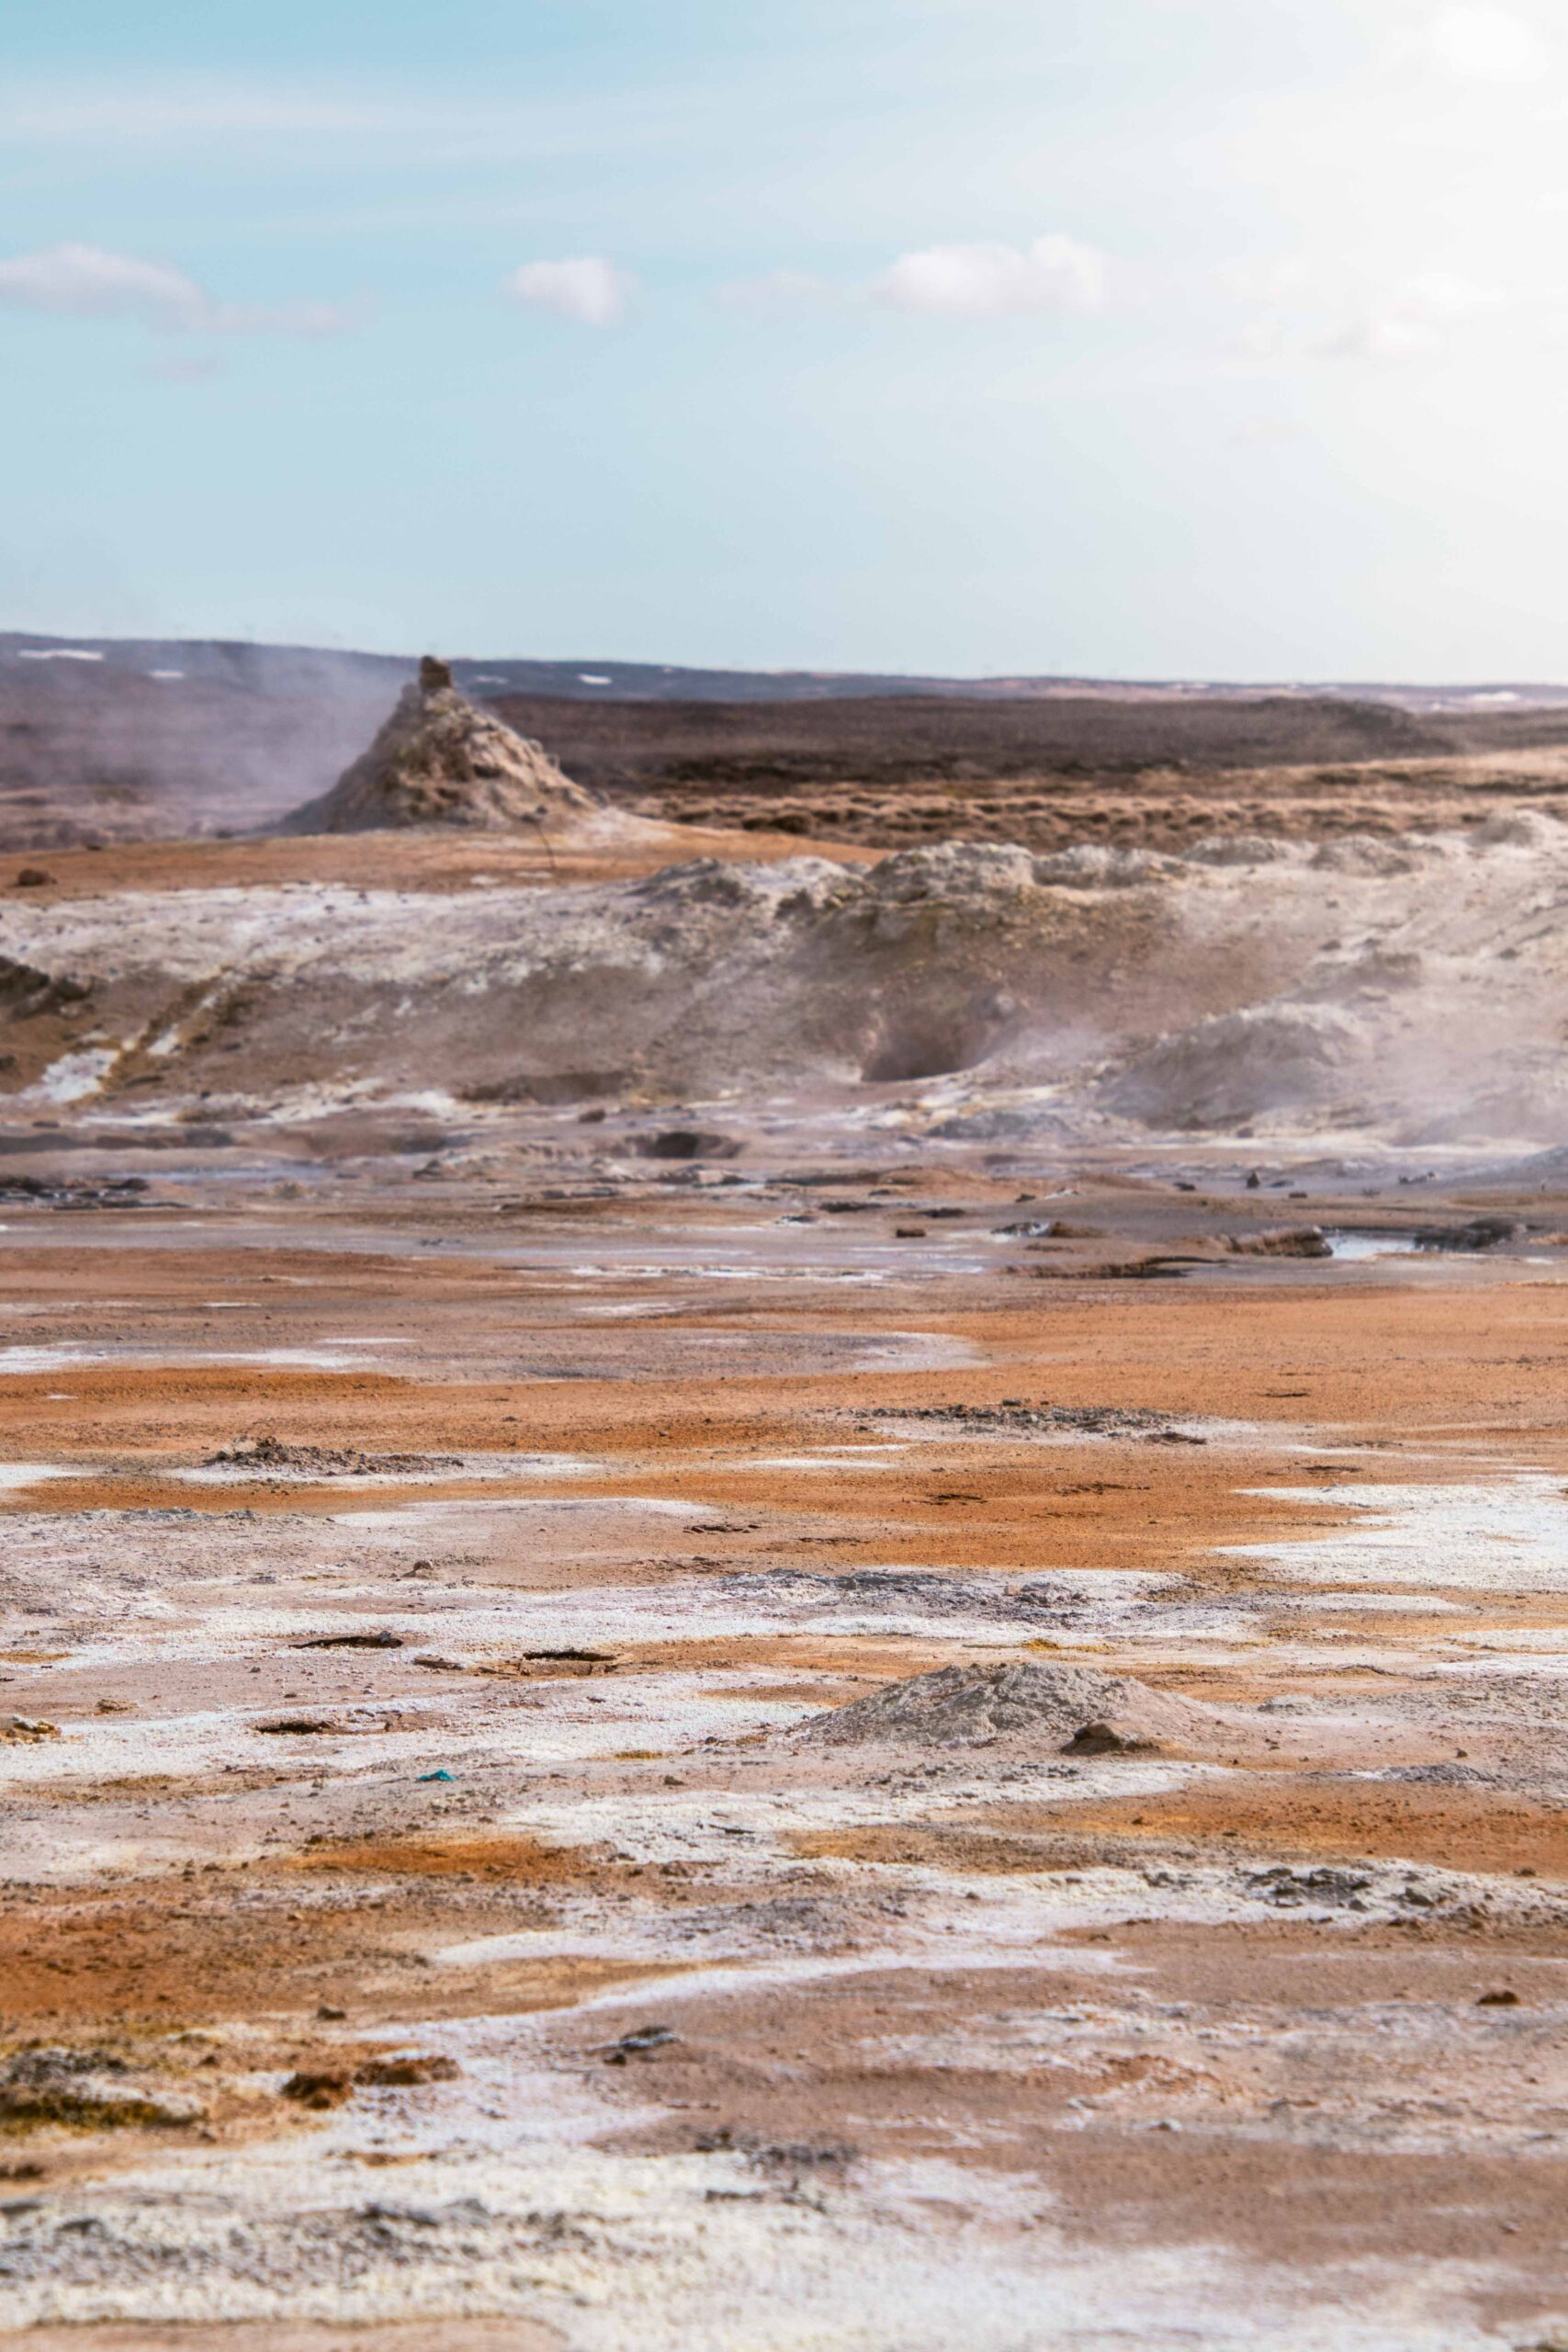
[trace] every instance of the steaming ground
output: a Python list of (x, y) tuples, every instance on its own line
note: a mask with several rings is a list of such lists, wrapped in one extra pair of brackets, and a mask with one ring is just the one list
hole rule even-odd
[(50, 854), (52, 882), (6, 891), (0, 1362), (0, 1755), (7, 1816), (0, 1918), (0, 2327), (17, 2346), (256, 2352), (817, 2352), (1219, 2347), (1517, 2352), (1562, 2336), (1568, 2142), (1563, 1316), (1568, 1182), (1554, 1060), (1567, 828), (1526, 815), (1472, 836), (1165, 857), (949, 850), (862, 863), (714, 838), (674, 864), (626, 844), (550, 865), (537, 845), (414, 834)]
[(1131, 1141), (1151, 1132), (1556, 1145), (1568, 1132), (1562, 1031), (1568, 824), (1517, 809), (1465, 834), (1345, 838), (1318, 845), (1219, 836), (1184, 858), (1088, 846), (1044, 857), (1003, 845), (945, 845), (855, 865), (807, 854), (747, 865), (710, 854), (659, 865), (679, 831), (574, 857), (581, 879), (563, 884), (547, 842), (377, 842), (359, 879), (336, 843), (58, 854), (48, 883), (12, 888), (0, 906), (0, 981), (13, 1100), (31, 1115), (65, 1103), (138, 1118), (240, 1117), (435, 1093), (450, 1105), (514, 1099), (614, 1103), (825, 1086), (863, 1120), (916, 1134)]

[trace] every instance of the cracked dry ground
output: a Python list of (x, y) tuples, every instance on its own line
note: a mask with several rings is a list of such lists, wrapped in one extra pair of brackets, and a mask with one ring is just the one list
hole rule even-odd
[[(1021, 1189), (1068, 1188), (1102, 1236), (1162, 1209), (1169, 1186), (945, 1159), (866, 1186), (861, 1216), (815, 1216), (755, 1159), (728, 1191), (632, 1180), (498, 1220), (477, 1182), (411, 1189), (358, 1162), (322, 1205), (234, 1170), (170, 1207), (7, 1208), (0, 1527), (6, 1834), (0, 1922), (0, 2324), (36, 2351), (733, 2347), (1522, 2346), (1568, 2341), (1564, 1639), (1568, 1623), (1562, 1260), (1201, 1265), (1185, 1281), (1035, 1283), (990, 1241)], [(1192, 1747), (1063, 1754), (1060, 1742), (857, 1747), (796, 1728), (885, 1683), (946, 1665), (1023, 1658), (1122, 1673), (1208, 1710)]]

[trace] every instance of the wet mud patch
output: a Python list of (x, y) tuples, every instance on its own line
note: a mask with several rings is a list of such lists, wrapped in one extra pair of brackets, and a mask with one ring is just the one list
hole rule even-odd
[[(1118, 1964), (982, 1970), (874, 1969), (835, 1982), (688, 1997), (668, 2011), (675, 2031), (610, 2086), (644, 2111), (613, 2144), (654, 2153), (726, 2144), (748, 2153), (759, 2177), (793, 2160), (797, 2188), (821, 2177), (825, 2158), (854, 2177), (876, 2158), (942, 2160), (957, 2199), (962, 2177), (1027, 2177), (1046, 2201), (1032, 2210), (1073, 2243), (1177, 2249), (1221, 2245), (1242, 2257), (1321, 2268), (1347, 2262), (1445, 2260), (1455, 2245), (1487, 2275), (1503, 2252), (1523, 2299), (1556, 2288), (1568, 2154), (1541, 2126), (1554, 2114), (1550, 2015), (1535, 2027), (1526, 2056), (1475, 2003), (1490, 1979), (1458, 1951), (1325, 1940), (1299, 1927), (1180, 1928), (1147, 1921), (1113, 1931)], [(1562, 1963), (1521, 1974), (1531, 2000), (1563, 1990)]]

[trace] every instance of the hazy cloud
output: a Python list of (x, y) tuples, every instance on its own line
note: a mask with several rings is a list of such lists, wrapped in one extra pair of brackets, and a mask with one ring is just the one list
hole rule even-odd
[(626, 316), (635, 282), (608, 260), (598, 256), (581, 256), (557, 260), (540, 260), (521, 266), (506, 281), (507, 290), (515, 300), (593, 327), (607, 328), (620, 322)]
[(1448, 329), (1497, 306), (1501, 298), (1490, 290), (1452, 274), (1432, 271), (1414, 276), (1392, 286), (1320, 343), (1317, 348), (1325, 356), (1399, 360), (1427, 356), (1443, 348)]
[(1458, 0), (1438, 11), (1426, 29), (1425, 45), (1429, 61), (1445, 73), (1460, 79), (1512, 84), (1527, 83), (1546, 68), (1548, 49), (1539, 30), (1526, 18), (1509, 8), (1484, 4), (1484, 0)]
[(152, 380), (186, 386), (198, 386), (220, 380), (229, 373), (225, 358), (213, 354), (171, 356), (155, 362), (147, 371)]
[(785, 313), (807, 307), (840, 302), (846, 299), (843, 288), (817, 273), (784, 266), (754, 277), (732, 282), (720, 288), (717, 299), (728, 307), (759, 311)]
[(340, 334), (354, 326), (364, 314), (349, 306), (311, 300), (280, 305), (215, 304), (209, 308), (198, 323), (204, 331), (224, 334), (285, 334), (310, 340)]
[(913, 312), (960, 319), (982, 319), (1053, 311), (1090, 311), (1102, 306), (1105, 297), (1105, 257), (1095, 248), (1063, 233), (1051, 233), (1022, 248), (998, 243), (945, 243), (905, 254), (874, 284), (873, 293), (895, 307)]
[(305, 90), (266, 89), (247, 84), (186, 82), (184, 85), (122, 88), (56, 86), (29, 90), (13, 85), (0, 99), (0, 130), (9, 140), (41, 144), (110, 141), (162, 143), (185, 138), (235, 138), (308, 135), (334, 138), (406, 127), (396, 108)]
[(1285, 260), (1269, 267), (1250, 266), (1228, 274), (1231, 288), (1256, 308), (1234, 339), (1234, 348), (1244, 357), (1267, 364), (1321, 359), (1407, 361), (1443, 353), (1457, 334), (1479, 318), (1530, 308), (1529, 296), (1490, 287), (1451, 270), (1428, 269), (1385, 280), (1348, 284), (1344, 273)]
[(278, 334), (313, 337), (339, 333), (353, 322), (344, 307), (310, 302), (269, 307), (220, 303), (184, 272), (173, 266), (83, 243), (65, 243), (0, 262), (0, 306), (76, 319), (131, 319), (164, 333)]

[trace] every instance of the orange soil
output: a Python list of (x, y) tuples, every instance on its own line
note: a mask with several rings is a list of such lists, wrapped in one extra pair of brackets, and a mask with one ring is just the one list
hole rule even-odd
[(1280, 1776), (1233, 1787), (1207, 1782), (1164, 1794), (1028, 1811), (1008, 1807), (987, 1815), (997, 1826), (1081, 1837), (1102, 1833), (1132, 1847), (1222, 1841), (1247, 1849), (1306, 1860), (1378, 1858), (1477, 1872), (1525, 1872), (1555, 1881), (1568, 1877), (1568, 1808), (1529, 1802), (1507, 1792)]

